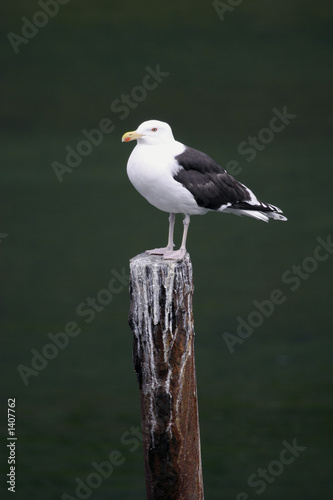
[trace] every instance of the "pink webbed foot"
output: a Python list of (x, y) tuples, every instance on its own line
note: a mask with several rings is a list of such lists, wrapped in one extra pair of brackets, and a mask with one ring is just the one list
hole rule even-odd
[(147, 253), (149, 255), (163, 255), (168, 251), (170, 251), (170, 248), (166, 247), (162, 248), (157, 248), (149, 250), (146, 250), (145, 253)]
[(186, 249), (180, 249), (176, 251), (170, 250), (166, 251), (163, 255), (163, 260), (179, 260), (183, 259), (186, 253)]

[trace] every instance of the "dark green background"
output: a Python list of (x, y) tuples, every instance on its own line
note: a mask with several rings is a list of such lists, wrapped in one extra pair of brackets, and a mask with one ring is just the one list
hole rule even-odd
[[(6, 441), (6, 398), (17, 398), (17, 499), (60, 499), (63, 492), (75, 496), (75, 478), (85, 479), (93, 470), (90, 463), (105, 461), (112, 450), (118, 450), (125, 459), (89, 498), (104, 499), (145, 499), (142, 447), (133, 452), (121, 442), (121, 435), (140, 424), (139, 396), (131, 359), (132, 337), (127, 322), (129, 303), (127, 285), (89, 325), (75, 313), (77, 306), (89, 296), (93, 297), (108, 284), (112, 270), (128, 272), (128, 260), (142, 250), (163, 244), (167, 236), (167, 215), (157, 211), (136, 193), (126, 177), (126, 163), (133, 146), (120, 143), (121, 135), (150, 117), (169, 121), (178, 140), (207, 152), (224, 166), (232, 159), (239, 161), (242, 171), (238, 178), (264, 200), (282, 207), (289, 222), (265, 224), (251, 219), (215, 214), (192, 218), (188, 243), (194, 269), (195, 291), (194, 302), (197, 372), (205, 491), (207, 500), (235, 499), (242, 490), (252, 499), (289, 500), (327, 499), (332, 497), (332, 255), (293, 291), (282, 280), (282, 274), (313, 254), (318, 236), (325, 239), (332, 231), (331, 109), (332, 103), (332, 6), (327, 2), (293, 0), (242, 2), (221, 21), (211, 2), (102, 1), (72, 0), (15, 54), (6, 34), (21, 34), (23, 15), (30, 19), (40, 8), (36, 1), (1, 1), (1, 208), (1, 253), (1, 488), (9, 499), (4, 476), (8, 472)], [(83, 138), (81, 130), (95, 128), (103, 117), (112, 119), (116, 129), (59, 184), (50, 163), (64, 160), (67, 146), (75, 147)], [(48, 341), (47, 334), (62, 331), (68, 321), (77, 321), (83, 331), (25, 387), (16, 365), (31, 365), (31, 349), (41, 350)], [(287, 298), (231, 355), (223, 339), (223, 332), (236, 333), (238, 315), (246, 319), (254, 309), (253, 300), (264, 301), (278, 287)], [(283, 109), (298, 116), (250, 163), (237, 150), (239, 144), (268, 125), (274, 108)], [(285, 441), (295, 440), (307, 449), (274, 480), (260, 496), (247, 483), (247, 477), (277, 459)], [(123, 119), (109, 108), (112, 102), (142, 83), (147, 67), (158, 66), (170, 75)], [(176, 238), (180, 239), (181, 222), (179, 217)]]

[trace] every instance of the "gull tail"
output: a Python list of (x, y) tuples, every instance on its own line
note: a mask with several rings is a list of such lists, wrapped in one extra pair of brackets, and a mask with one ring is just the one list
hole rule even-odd
[(261, 220), (268, 223), (270, 218), (271, 219), (283, 221), (287, 221), (287, 218), (283, 214), (281, 209), (273, 205), (266, 203), (262, 202), (258, 200), (255, 204), (244, 202), (235, 203), (230, 206), (223, 211), (227, 212), (232, 213), (236, 215), (243, 216), (247, 216)]

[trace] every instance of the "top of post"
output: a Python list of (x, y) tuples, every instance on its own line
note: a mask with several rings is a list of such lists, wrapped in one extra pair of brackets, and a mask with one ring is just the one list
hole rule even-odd
[[(153, 315), (153, 323), (157, 325), (160, 315), (161, 303), (170, 314), (166, 315), (171, 317), (173, 300), (176, 301), (174, 305), (183, 303), (185, 298), (189, 293), (193, 293), (193, 279), (192, 266), (189, 253), (186, 253), (184, 257), (179, 261), (173, 260), (165, 260), (160, 256), (143, 253), (136, 256), (130, 260), (130, 291), (131, 297), (136, 299), (140, 309), (139, 314), (142, 308), (148, 311)], [(169, 327), (171, 325), (166, 325), (165, 328)], [(175, 293), (175, 298), (172, 297)]]
[(191, 265), (190, 254), (187, 251), (183, 258), (179, 260), (163, 259), (163, 256), (155, 255), (150, 255), (144, 252), (144, 253), (139, 254), (130, 259), (130, 264), (131, 268), (134, 266), (146, 266), (169, 267), (173, 269), (178, 265), (186, 264), (187, 265)]

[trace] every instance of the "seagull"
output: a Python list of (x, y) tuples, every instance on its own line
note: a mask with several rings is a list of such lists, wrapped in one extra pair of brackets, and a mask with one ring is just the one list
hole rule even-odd
[[(200, 151), (187, 146), (175, 140), (171, 127), (167, 123), (157, 120), (149, 120), (142, 123), (135, 131), (127, 132), (122, 136), (122, 142), (138, 141), (127, 162), (127, 173), (131, 182), (138, 192), (152, 205), (162, 211), (169, 213), (169, 229), (167, 246), (145, 251), (150, 255), (161, 255), (163, 259), (180, 260), (186, 255), (186, 242), (191, 215), (205, 214), (210, 211), (222, 212), (251, 217), (267, 222), (271, 219), (286, 221), (281, 209), (273, 205), (260, 201), (251, 190), (234, 178), (208, 155)], [(174, 250), (173, 237), (174, 233), (175, 217), (179, 213), (184, 214), (184, 224), (182, 240), (179, 250)]]

